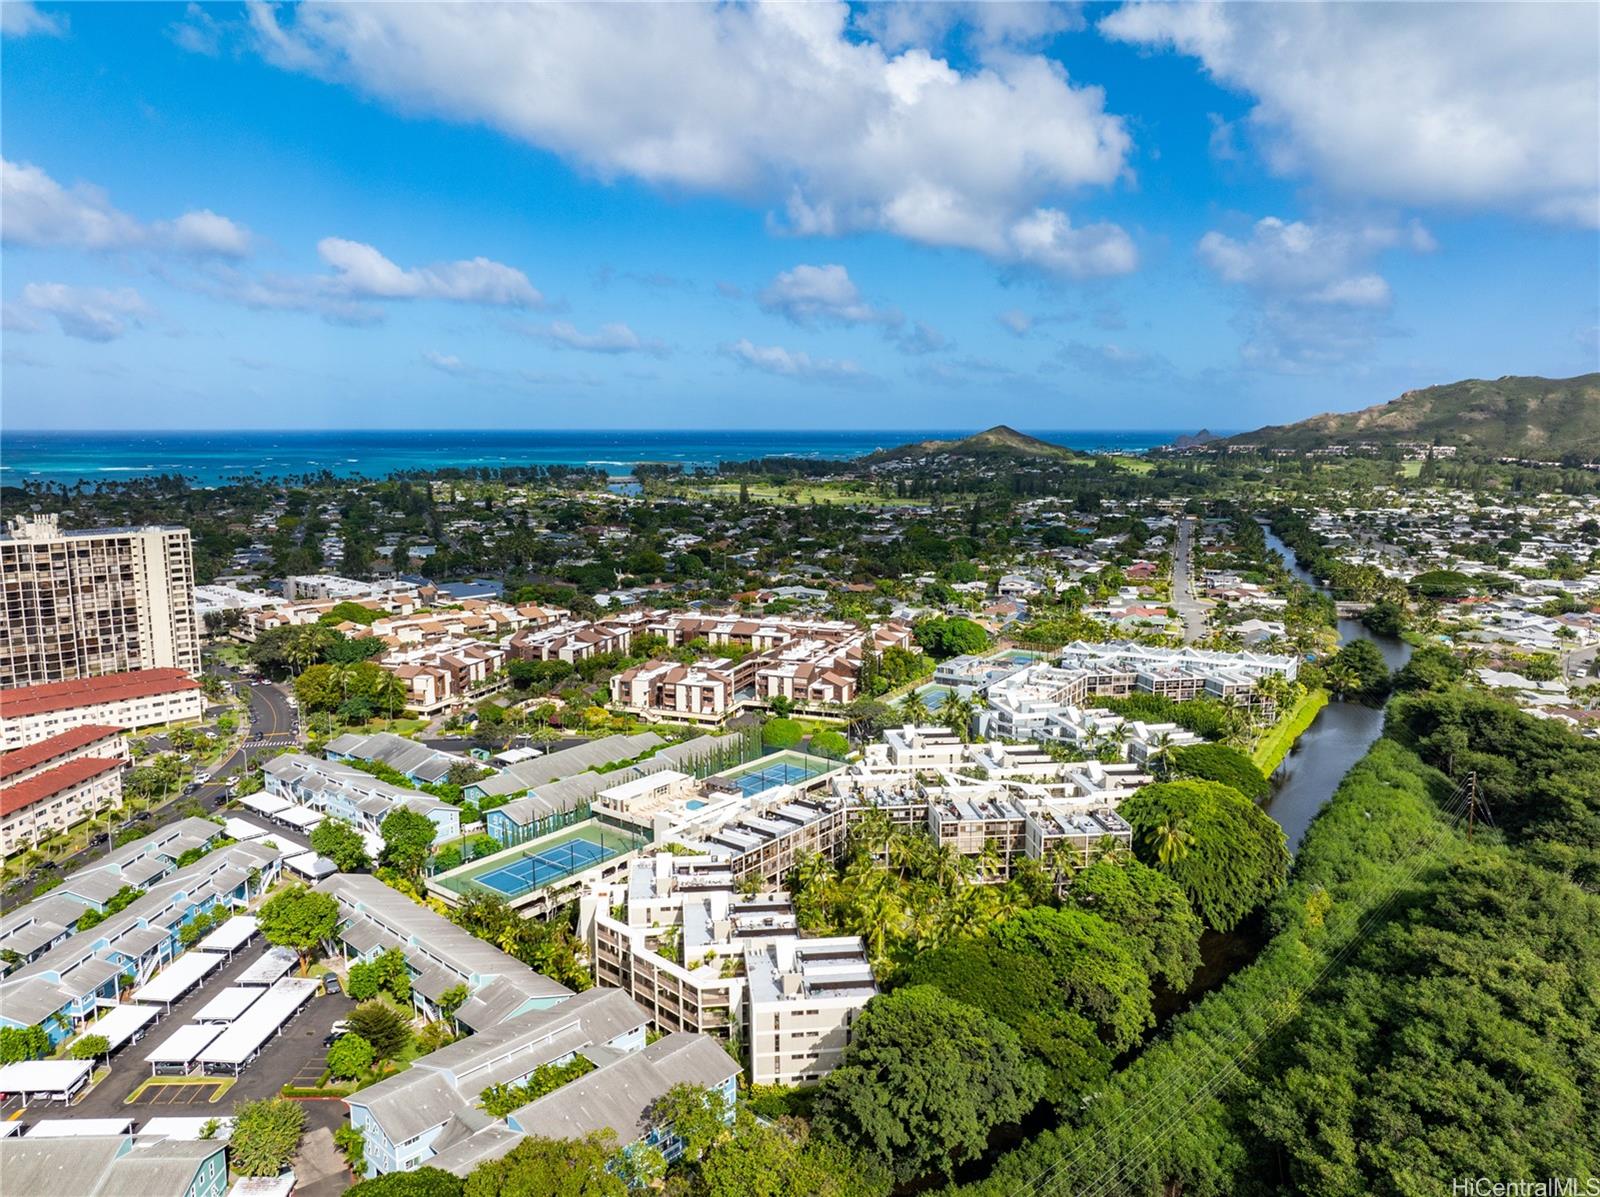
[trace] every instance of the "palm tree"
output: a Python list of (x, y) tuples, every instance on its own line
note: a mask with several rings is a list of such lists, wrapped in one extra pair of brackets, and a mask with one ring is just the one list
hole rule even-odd
[(396, 675), (384, 670), (381, 677), (375, 684), (372, 698), (374, 706), (381, 710), (388, 710), (391, 719), (397, 718), (409, 695), (407, 687)]
[(900, 704), (900, 710), (905, 722), (911, 725), (918, 725), (926, 723), (930, 717), (929, 709), (919, 693), (915, 691), (905, 697)]
[(286, 650), (286, 655), (291, 665), (297, 666), (297, 671), (303, 671), (318, 662), (332, 640), (331, 629), (317, 623), (301, 626), (289, 640)]
[(891, 934), (897, 934), (905, 915), (905, 908), (898, 893), (888, 885), (881, 884), (870, 887), (857, 898), (855, 905), (859, 931), (874, 961), (886, 960)]
[(1155, 848), (1159, 863), (1168, 867), (1185, 857), (1189, 849), (1196, 841), (1194, 834), (1187, 828), (1187, 820), (1178, 812), (1168, 811), (1161, 821), (1149, 830), (1145, 840)]
[(971, 724), (975, 712), (972, 700), (950, 694), (939, 708), (940, 721), (950, 730), (959, 736), (963, 743), (969, 742), (971, 738)]
[(1169, 773), (1172, 759), (1176, 750), (1173, 734), (1169, 732), (1160, 732), (1153, 737), (1147, 755), (1147, 762), (1151, 764), (1157, 774), (1164, 777)]

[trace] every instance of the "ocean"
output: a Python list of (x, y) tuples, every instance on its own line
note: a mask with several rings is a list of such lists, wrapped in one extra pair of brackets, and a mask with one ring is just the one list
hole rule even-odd
[[(0, 484), (104, 482), (164, 474), (181, 474), (197, 485), (211, 486), (242, 477), (281, 478), (323, 473), (380, 478), (398, 471), (449, 468), (558, 465), (597, 467), (617, 476), (628, 474), (637, 462), (666, 462), (692, 467), (770, 456), (844, 460), (918, 440), (959, 438), (972, 430), (783, 431), (675, 430), (248, 431), (74, 432), (0, 431)], [(1138, 452), (1171, 442), (1180, 432), (1156, 430), (1027, 430), (1044, 439), (1084, 451)]]

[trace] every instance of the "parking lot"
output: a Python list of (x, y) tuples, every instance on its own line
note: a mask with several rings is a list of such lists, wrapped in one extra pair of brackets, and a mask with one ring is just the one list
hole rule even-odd
[[(215, 1105), (209, 1100), (218, 1082), (233, 1079), (225, 1076), (165, 1078), (169, 1083), (146, 1090), (133, 1105), (125, 1100), (152, 1075), (144, 1056), (187, 1022), (207, 1002), (259, 959), (265, 947), (259, 938), (241, 950), (202, 985), (173, 1006), (139, 1042), (126, 1045), (111, 1058), (111, 1074), (71, 1105), (71, 1116), (89, 1118), (154, 1116), (168, 1112), (168, 1107), (192, 1105), (194, 1115), (225, 1116), (240, 1102), (277, 1095), (285, 1084), (314, 1085), (323, 1070), (326, 1053), (323, 1041), (335, 1021), (347, 1016), (356, 1004), (341, 993), (314, 997), (243, 1071)], [(69, 1111), (60, 1103), (36, 1102), (21, 1116), (28, 1121), (66, 1116)], [(14, 1113), (15, 1105), (0, 1110), (0, 1119)], [(341, 1115), (343, 1106), (333, 1103)]]
[(192, 1081), (187, 1080), (175, 1081), (163, 1078), (164, 1083), (151, 1085), (141, 1091), (132, 1103), (132, 1107), (158, 1106), (162, 1107), (215, 1104), (214, 1099), (226, 1083), (226, 1078), (210, 1078)]

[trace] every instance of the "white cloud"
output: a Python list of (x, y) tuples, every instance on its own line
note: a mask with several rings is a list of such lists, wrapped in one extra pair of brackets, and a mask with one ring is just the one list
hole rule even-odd
[(603, 324), (593, 333), (584, 333), (570, 322), (556, 321), (546, 328), (527, 330), (532, 334), (557, 346), (581, 351), (608, 354), (644, 353), (662, 355), (667, 351), (662, 341), (643, 339), (625, 323), (615, 322)]
[(31, 164), (0, 160), (0, 235), (6, 243), (94, 250), (146, 249), (203, 256), (244, 257), (250, 252), (251, 234), (242, 226), (207, 209), (187, 212), (176, 219), (147, 225), (115, 208), (104, 191), (86, 183), (66, 189), (42, 169)]
[(1076, 5), (998, 0), (979, 2), (902, 0), (898, 2), (865, 5), (853, 14), (852, 25), (891, 52), (913, 47), (936, 49), (957, 30), (979, 53), (996, 49), (1013, 49), (1032, 45), (1062, 32), (1083, 28), (1084, 23)]
[(1374, 339), (1388, 331), (1385, 321), (1393, 300), (1388, 281), (1371, 267), (1374, 260), (1388, 251), (1429, 253), (1438, 247), (1433, 237), (1419, 222), (1400, 224), (1382, 221), (1313, 223), (1266, 217), (1252, 224), (1248, 237), (1237, 238), (1215, 230), (1204, 234), (1197, 247), (1198, 257), (1224, 283), (1238, 287), (1247, 299), (1240, 316), (1247, 335), (1241, 353), (1248, 364), (1275, 371), (1298, 372), (1340, 365), (1368, 350)]
[(443, 354), (433, 350), (426, 350), (421, 355), (424, 363), (442, 372), (457, 376), (464, 376), (472, 373), (472, 368), (456, 355), (448, 354)]
[(1172, 371), (1171, 363), (1162, 355), (1142, 351), (1114, 343), (1095, 344), (1074, 341), (1062, 346), (1058, 353), (1060, 358), (1086, 372), (1100, 376), (1121, 378), (1146, 377), (1167, 374)]
[(166, 31), (168, 37), (181, 48), (189, 52), (215, 58), (219, 53), (224, 30), (223, 25), (217, 21), (199, 4), (192, 1), (187, 6), (183, 18), (168, 25)]
[(1322, 303), (1339, 303), (1358, 307), (1386, 306), (1390, 297), (1386, 280), (1361, 268), (1382, 251), (1401, 248), (1427, 253), (1438, 247), (1431, 235), (1419, 222), (1405, 225), (1377, 222), (1350, 224), (1287, 221), (1269, 216), (1256, 221), (1246, 241), (1215, 231), (1206, 232), (1198, 244), (1199, 257), (1225, 283), (1245, 286), (1263, 293), (1294, 296)]
[[(1084, 187), (1109, 187), (1124, 175), (1132, 141), (1121, 118), (1106, 111), (1103, 90), (1075, 84), (1061, 65), (1038, 55), (1008, 52), (964, 72), (918, 48), (897, 53), (851, 35), (846, 4), (612, 6), (608, 5), (350, 5), (311, 1), (281, 25), (277, 8), (258, 3), (249, 10), (261, 53), (280, 66), (347, 83), (400, 109), (489, 125), (565, 157), (605, 179), (629, 176), (667, 187), (717, 193), (784, 210), (772, 219), (779, 230), (821, 236), (876, 229), (930, 244), (975, 249), (1000, 260), (1056, 269), (1105, 268), (1106, 256), (1020, 252), (1032, 213), (1060, 213), (1060, 197)], [(1118, 272), (1132, 267), (1125, 249), (1111, 256)]]
[(1273, 169), (1285, 175), (1311, 175), (1333, 191), (1415, 204), (1513, 210), (1556, 221), (1595, 227), (1600, 221), (1600, 66), (1594, 49), (1600, 36), (1600, 8), (1592, 4), (1393, 4), (1313, 3), (1176, 5), (1129, 3), (1099, 22), (1101, 32), (1124, 41), (1171, 48), (1198, 58), (1219, 82), (1251, 93), (1258, 101), (1249, 118)]
[(5, 0), (0, 5), (0, 34), (7, 36), (25, 36), (36, 33), (59, 37), (66, 32), (67, 20), (64, 15), (42, 13), (31, 0)]
[(758, 301), (763, 310), (781, 315), (800, 326), (876, 324), (896, 326), (904, 320), (900, 313), (892, 309), (876, 309), (864, 301), (844, 266), (836, 264), (817, 266), (803, 264), (781, 273), (759, 294)]
[(1025, 336), (1032, 330), (1034, 322), (1033, 317), (1020, 309), (1010, 309), (1001, 313), (997, 317), (998, 322), (1010, 332), (1019, 337)]
[(235, 222), (208, 209), (187, 212), (174, 221), (161, 223), (155, 227), (158, 239), (183, 252), (201, 256), (211, 255), (230, 258), (244, 258), (250, 254), (252, 237), (249, 230)]
[(1132, 239), (1119, 225), (1102, 222), (1075, 229), (1066, 214), (1056, 209), (1040, 208), (1010, 226), (1007, 256), (1010, 260), (1076, 278), (1106, 277), (1130, 273), (1137, 268), (1138, 255)]
[(482, 257), (410, 269), (402, 268), (371, 245), (330, 236), (317, 243), (318, 254), (335, 270), (333, 276), (322, 279), (322, 287), (330, 293), (361, 299), (438, 299), (458, 302), (517, 307), (538, 306), (543, 298), (521, 270)]
[(29, 308), (53, 315), (64, 333), (82, 339), (100, 342), (110, 341), (124, 334), (130, 326), (136, 326), (149, 312), (148, 305), (133, 288), (108, 289), (75, 287), (59, 283), (29, 283), (22, 289), (21, 302)]
[(745, 337), (726, 347), (726, 352), (737, 361), (748, 367), (779, 376), (808, 381), (858, 381), (867, 377), (854, 361), (812, 357), (804, 351), (790, 350), (781, 346), (757, 346)]

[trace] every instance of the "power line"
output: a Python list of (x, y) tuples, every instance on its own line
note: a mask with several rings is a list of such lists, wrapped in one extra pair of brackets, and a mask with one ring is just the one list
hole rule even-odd
[[(1401, 885), (1409, 883), (1424, 863), (1420, 858), (1406, 877), (1392, 885), (1380, 905), (1371, 908), (1360, 917), (1364, 920), (1344, 946), (1324, 967), (1303, 992), (1310, 993), (1333, 966), (1347, 954), (1365, 934), (1376, 917), (1396, 896)], [(1252, 1010), (1244, 1012), (1235, 1030), (1204, 1054), (1181, 1066), (1170, 1087), (1187, 1085), (1212, 1064), (1215, 1057), (1248, 1033), (1246, 1026)], [(1084, 1142), (1013, 1192), (1038, 1195), (1064, 1178), (1055, 1175), (1060, 1169), (1076, 1166), (1093, 1145), (1093, 1140)], [(1125, 1110), (1103, 1134), (1116, 1135), (1168, 1098), (1162, 1091), (1152, 1090)], [(1454, 827), (1464, 810), (1465, 786), (1459, 785), (1439, 813)], [(1226, 1068), (1231, 1069), (1282, 1023), (1270, 1023)], [(1430, 854), (1443, 831), (1442, 826), (1425, 844), (1402, 857), (1401, 861)], [(1203, 1084), (1195, 1101), (1210, 1095), (1208, 1091), (1218, 1081)], [(1187, 1107), (1163, 1123), (1159, 1131), (1187, 1112)], [(1227, 1069), (1219, 1077), (1227, 1079)]]

